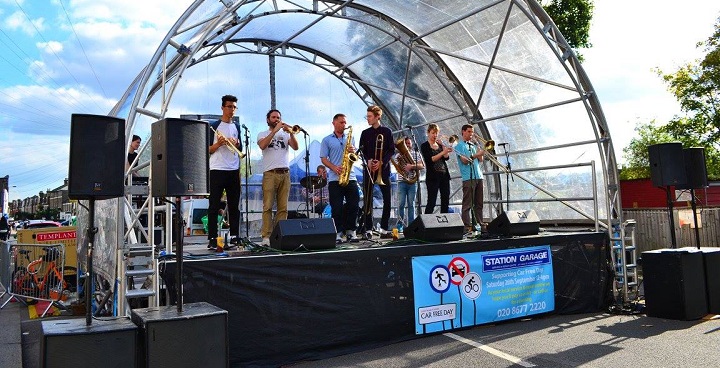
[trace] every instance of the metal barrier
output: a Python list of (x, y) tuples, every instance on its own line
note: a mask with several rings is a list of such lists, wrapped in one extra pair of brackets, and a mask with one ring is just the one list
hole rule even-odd
[(6, 286), (7, 292), (11, 297), (0, 306), (1, 310), (10, 300), (15, 299), (26, 304), (32, 304), (40, 300), (50, 301), (41, 315), (42, 318), (53, 305), (61, 307), (58, 302), (67, 298), (67, 284), (64, 277), (65, 244), (14, 244), (9, 249), (11, 275)]

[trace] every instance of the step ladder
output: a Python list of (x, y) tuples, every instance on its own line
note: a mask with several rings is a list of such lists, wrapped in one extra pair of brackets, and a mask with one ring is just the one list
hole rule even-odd
[(612, 249), (611, 256), (614, 267), (613, 293), (618, 307), (625, 307), (636, 301), (639, 296), (639, 291), (638, 270), (635, 237), (636, 220), (630, 219), (623, 222), (619, 227), (614, 225), (613, 236), (611, 239)]
[[(117, 289), (117, 310), (119, 315), (130, 315), (132, 301), (146, 298), (148, 307), (159, 306), (159, 287), (158, 262), (155, 253), (154, 239), (155, 233), (154, 215), (155, 211), (153, 198), (148, 196), (150, 187), (146, 185), (133, 185), (126, 188), (127, 197), (126, 210), (124, 214), (125, 222), (124, 246), (118, 251), (117, 262), (118, 267), (117, 278), (118, 282)], [(144, 200), (140, 209), (135, 209), (132, 205), (131, 198), (138, 195), (143, 196)], [(143, 215), (147, 215), (147, 224), (142, 224), (139, 219)]]

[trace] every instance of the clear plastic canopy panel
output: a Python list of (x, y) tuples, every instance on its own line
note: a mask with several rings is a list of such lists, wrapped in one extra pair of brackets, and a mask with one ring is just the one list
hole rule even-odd
[[(462, 124), (472, 124), (483, 139), (495, 141), (495, 159), (485, 161), (485, 219), (493, 219), (501, 209), (534, 209), (542, 220), (600, 220), (605, 226), (618, 219), (617, 173), (610, 137), (596, 96), (576, 57), (540, 6), (533, 0), (486, 0), (280, 1), (250, 1), (212, 0), (194, 2), (180, 17), (148, 63), (110, 114), (127, 119), (128, 141), (133, 134), (148, 136), (151, 122), (185, 112), (193, 96), (182, 95), (185, 87), (197, 82), (215, 88), (209, 80), (222, 77), (227, 71), (214, 66), (224, 59), (240, 63), (250, 60), (276, 58), (278, 69), (291, 64), (313, 73), (320, 71), (336, 78), (354, 104), (381, 106), (385, 112), (382, 123), (390, 127), (398, 137), (406, 133), (409, 124), (419, 143), (425, 142), (428, 123), (438, 124), (443, 135), (459, 134)], [(330, 133), (329, 117), (303, 122), (305, 130), (320, 132), (315, 141)], [(461, 180), (451, 181), (452, 204), (461, 203)], [(268, 70), (259, 70), (257, 76), (235, 74), (240, 80), (267, 79)], [(454, 179), (460, 177), (455, 159), (448, 161)], [(253, 190), (251, 199), (261, 211), (260, 193)], [(218, 88), (213, 95), (216, 100), (227, 91)], [(214, 99), (208, 112), (219, 113)], [(149, 157), (150, 146), (140, 156)], [(278, 89), (277, 95), (293, 93)], [(252, 158), (260, 158), (257, 147)], [(598, 209), (592, 200), (596, 195)]]

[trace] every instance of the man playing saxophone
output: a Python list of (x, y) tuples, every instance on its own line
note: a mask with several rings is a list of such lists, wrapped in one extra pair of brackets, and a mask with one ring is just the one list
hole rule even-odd
[(366, 237), (370, 237), (373, 224), (372, 212), (373, 190), (375, 183), (379, 186), (383, 199), (383, 209), (380, 223), (381, 235), (388, 234), (391, 202), (390, 161), (395, 151), (394, 143), (391, 130), (387, 127), (381, 126), (380, 122), (383, 111), (377, 106), (369, 106), (367, 110), (366, 117), (369, 127), (362, 132), (359, 143), (364, 156), (368, 163), (367, 167), (363, 174), (363, 188), (365, 205), (361, 220), (363, 229)]
[[(210, 124), (210, 133), (215, 131), (219, 134), (208, 133), (209, 169), (210, 167), (208, 218), (213, 219), (217, 218), (220, 209), (223, 190), (226, 194), (231, 237), (229, 243), (238, 244), (239, 224), (239, 204), (241, 187), (239, 171), (240, 165), (240, 157), (234, 150), (230, 149), (228, 145), (236, 147), (238, 151), (242, 151), (242, 142), (238, 139), (240, 132), (239, 123), (233, 121), (233, 117), (237, 108), (237, 97), (230, 95), (226, 95), (221, 98), (222, 104), (222, 115), (219, 120)], [(217, 249), (218, 225), (216, 221), (208, 221), (208, 249)]]
[(347, 237), (347, 241), (358, 243), (359, 239), (356, 235), (357, 225), (356, 221), (359, 208), (359, 191), (355, 174), (352, 167), (355, 149), (353, 145), (352, 134), (352, 127), (347, 127), (348, 131), (346, 135), (346, 115), (337, 113), (332, 119), (333, 133), (324, 137), (321, 143), (320, 154), (321, 160), (328, 170), (327, 174), (330, 208), (331, 206), (331, 216), (334, 220), (337, 232), (336, 240), (338, 244), (343, 242), (343, 235)]

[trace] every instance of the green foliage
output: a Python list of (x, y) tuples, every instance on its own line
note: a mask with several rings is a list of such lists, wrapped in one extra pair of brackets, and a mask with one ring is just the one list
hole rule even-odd
[(594, 5), (592, 0), (550, 0), (540, 2), (543, 7), (556, 25), (570, 46), (575, 49), (578, 56), (582, 61), (581, 55), (577, 53), (577, 49), (582, 48), (588, 48), (592, 46), (589, 40), (589, 33), (591, 20), (593, 15)]
[(699, 61), (682, 66), (672, 73), (666, 74), (659, 70), (655, 70), (665, 82), (669, 90), (677, 99), (685, 116), (676, 116), (663, 126), (657, 125), (654, 121), (648, 124), (637, 124), (637, 137), (633, 138), (629, 146), (623, 149), (624, 156), (627, 162), (627, 167), (623, 167), (620, 175), (620, 179), (645, 178), (649, 177), (649, 167), (647, 147), (652, 144), (677, 141), (682, 143), (684, 148), (695, 147), (705, 147), (705, 153), (708, 178), (712, 180), (720, 180), (720, 114), (717, 110), (720, 106), (720, 20), (718, 18), (713, 35), (697, 45), (705, 48), (707, 54)]

